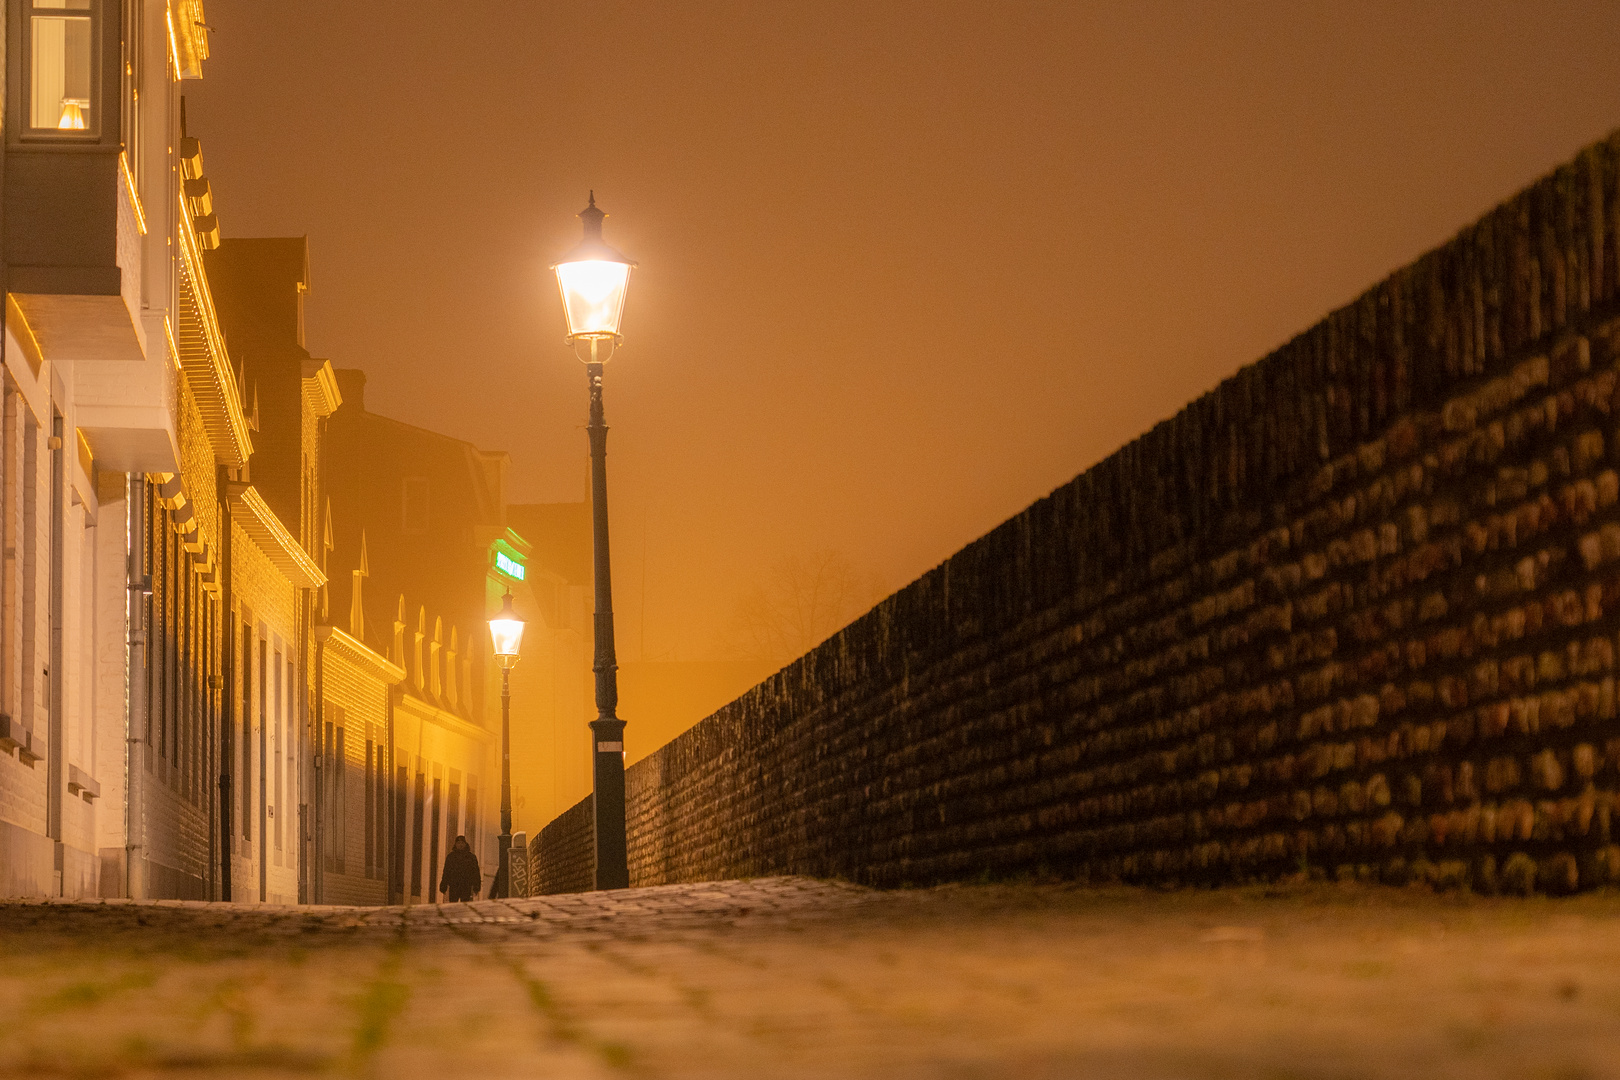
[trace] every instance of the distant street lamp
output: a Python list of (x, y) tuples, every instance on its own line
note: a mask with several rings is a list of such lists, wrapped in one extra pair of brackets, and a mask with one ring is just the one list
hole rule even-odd
[(617, 346), (629, 276), (636, 263), (606, 245), (602, 237), (603, 212), (596, 207), (592, 191), (588, 207), (579, 213), (584, 232), (582, 242), (555, 265), (568, 327), (567, 339), (579, 355), (579, 343), (589, 343), (589, 357), (579, 356), (587, 365), (590, 399), (588, 433), (592, 465), (595, 602), (595, 692), (599, 717), (592, 722), (596, 889), (628, 888), (623, 741), (624, 722), (616, 717), (617, 695), (605, 465), (607, 428), (603, 408), (603, 366)]
[[(501, 772), (501, 832), (498, 839), (499, 853), (498, 871), (491, 890), (491, 898), (507, 898), (510, 888), (510, 851), (512, 836), (512, 819), (510, 769), (510, 671), (517, 664), (525, 624), (512, 607), (512, 595), (509, 588), (504, 597), (502, 609), (489, 620), (494, 655), (501, 669), (502, 749)], [(430, 874), (437, 871), (430, 868)]]

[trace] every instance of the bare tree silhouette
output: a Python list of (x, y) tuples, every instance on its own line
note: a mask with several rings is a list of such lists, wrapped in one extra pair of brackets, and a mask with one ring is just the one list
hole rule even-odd
[(734, 657), (783, 665), (807, 652), (865, 612), (883, 596), (883, 589), (876, 576), (862, 570), (842, 551), (826, 548), (804, 553), (791, 553), (777, 560), (763, 580), (755, 583), (740, 599), (726, 630), (724, 650)]

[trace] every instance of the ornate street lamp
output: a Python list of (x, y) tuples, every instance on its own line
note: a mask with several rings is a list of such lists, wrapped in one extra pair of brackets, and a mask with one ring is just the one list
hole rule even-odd
[[(593, 512), (595, 601), (595, 694), (599, 717), (592, 722), (595, 831), (595, 887), (599, 889), (626, 888), (628, 879), (625, 813), (623, 721), (616, 717), (617, 695), (605, 465), (607, 427), (603, 407), (603, 366), (622, 339), (619, 333), (629, 277), (635, 263), (605, 244), (602, 237), (603, 212), (596, 207), (592, 191), (588, 207), (579, 213), (584, 233), (582, 242), (555, 265), (568, 328), (567, 340), (586, 364), (589, 386), (589, 420), (587, 429), (590, 446)], [(589, 356), (580, 355), (580, 344), (588, 343)]]
[(506, 898), (509, 893), (510, 850), (512, 835), (510, 764), (510, 696), (509, 673), (517, 663), (525, 624), (512, 607), (512, 595), (509, 589), (504, 596), (502, 608), (489, 621), (494, 656), (501, 669), (502, 750), (501, 771), (501, 832), (498, 839), (499, 853), (498, 871), (491, 892), (491, 898)]

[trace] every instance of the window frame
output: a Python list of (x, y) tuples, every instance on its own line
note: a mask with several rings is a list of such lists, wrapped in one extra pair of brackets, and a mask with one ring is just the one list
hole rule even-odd
[[(52, 0), (17, 0), (15, 8), (20, 14), (17, 25), (20, 53), (17, 78), (20, 85), (14, 87), (20, 108), (15, 129), (22, 141), (35, 143), (94, 144), (103, 140), (107, 107), (104, 72), (104, 17), (106, 0), (88, 0), (88, 7), (69, 9)], [(36, 128), (32, 126), (33, 102), (34, 17), (54, 15), (88, 18), (90, 40), (89, 73), (90, 120), (83, 129)]]

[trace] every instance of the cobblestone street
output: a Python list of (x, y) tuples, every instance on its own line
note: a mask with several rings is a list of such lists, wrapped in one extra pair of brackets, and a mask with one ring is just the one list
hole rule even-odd
[(82, 1076), (281, 1076), (323, 1074), (393, 1077), (1028, 1077), (1186, 1078), (1517, 1077), (1569, 1080), (1620, 1075), (1620, 897), (1608, 893), (1565, 900), (1489, 900), (1337, 886), (1170, 893), (1004, 885), (889, 892), (781, 878), (438, 907), (292, 909), (181, 903), (37, 902), (0, 905), (0, 1014), (6, 1017), (0, 1074)]

